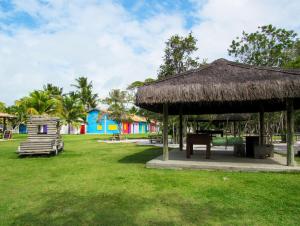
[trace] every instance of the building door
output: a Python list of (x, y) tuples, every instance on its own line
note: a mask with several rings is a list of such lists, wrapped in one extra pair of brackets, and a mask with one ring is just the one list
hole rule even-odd
[(80, 127), (80, 134), (85, 134), (85, 124), (82, 124)]

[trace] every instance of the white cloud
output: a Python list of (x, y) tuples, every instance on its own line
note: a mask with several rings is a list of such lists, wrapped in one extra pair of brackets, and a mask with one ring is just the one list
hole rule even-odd
[[(300, 33), (300, 1), (296, 0), (283, 0), (279, 1), (269, 0), (210, 0), (204, 5), (198, 6), (199, 8), (195, 16), (202, 20), (202, 22), (194, 26), (193, 30), (198, 39), (199, 53), (201, 57), (207, 57), (210, 61), (221, 57), (228, 58), (227, 51), (232, 40), (241, 35), (242, 31), (253, 32), (261, 25), (272, 24), (276, 26), (294, 30)], [(197, 5), (197, 0), (193, 2)]]
[(191, 29), (198, 38), (199, 56), (211, 60), (221, 57), (227, 57), (227, 49), (232, 39), (241, 34), (241, 30), (254, 31), (258, 25), (270, 23), (299, 31), (300, 10), (298, 1), (276, 1), (242, 0), (236, 1), (222, 0), (209, 0), (203, 5), (197, 1), (193, 3), (197, 10), (195, 16), (201, 20), (190, 29), (186, 30), (184, 16), (179, 12), (171, 12), (161, 11), (145, 20), (139, 20), (118, 4), (108, 1), (101, 2), (95, 1), (69, 1), (55, 0), (48, 4), (42, 4), (35, 0), (17, 0), (15, 9), (24, 11), (46, 24), (36, 29), (26, 29), (18, 27), (9, 27), (5, 29), (14, 29), (11, 36), (0, 32), (0, 99), (10, 104), (34, 89), (39, 89), (44, 84), (49, 82), (64, 87), (65, 91), (71, 90), (70, 84), (80, 75), (85, 75), (94, 82), (95, 89), (101, 96), (105, 96), (111, 88), (124, 88), (133, 81), (142, 80), (150, 76), (155, 76), (161, 61), (165, 41), (173, 34), (186, 34)]
[(36, 30), (21, 29), (15, 30), (13, 36), (8, 36), (0, 33), (0, 60), (1, 64), (0, 71), (1, 81), (0, 85), (1, 99), (11, 104), (14, 100), (23, 96), (33, 89), (40, 89), (43, 84), (50, 82), (64, 87), (66, 91), (70, 90), (70, 85), (78, 75), (84, 75), (94, 82), (95, 89), (101, 96), (105, 96), (111, 88), (124, 88), (134, 80), (141, 80), (149, 76), (154, 76), (161, 60), (164, 41), (172, 34), (177, 33), (184, 34), (183, 19), (180, 15), (168, 15), (160, 14), (143, 22), (136, 21), (119, 5), (107, 2), (99, 4), (93, 3), (84, 6), (80, 4), (65, 5), (55, 4), (46, 7), (39, 4), (33, 4), (33, 7), (29, 7), (21, 1), (17, 4), (17, 8), (25, 10), (32, 15), (50, 22)]

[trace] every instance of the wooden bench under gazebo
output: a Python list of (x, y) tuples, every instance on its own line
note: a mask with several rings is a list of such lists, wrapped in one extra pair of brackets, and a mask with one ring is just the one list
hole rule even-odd
[(264, 112), (286, 111), (287, 115), (287, 152), (286, 165), (291, 166), (295, 165), (294, 158), (293, 138), (294, 134), (294, 109), (300, 109), (300, 70), (288, 70), (277, 68), (258, 67), (229, 61), (224, 59), (219, 59), (206, 66), (180, 74), (140, 87), (137, 92), (136, 99), (136, 105), (142, 108), (155, 112), (163, 114), (163, 161), (169, 160), (168, 141), (168, 115), (178, 115), (180, 120), (179, 127), (179, 144), (180, 150), (183, 150), (182, 125), (182, 115), (220, 114), (229, 113), (259, 113), (259, 122), (260, 127), (259, 142), (260, 149), (265, 147)]

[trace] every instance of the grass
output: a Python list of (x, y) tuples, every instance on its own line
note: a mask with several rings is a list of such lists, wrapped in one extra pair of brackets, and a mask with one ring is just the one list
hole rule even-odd
[(64, 136), (65, 144), (65, 151), (56, 157), (32, 157), (18, 158), (15, 152), (19, 143), (25, 136), (16, 136), (14, 141), (0, 142), (0, 225), (300, 225), (300, 219), (300, 175), (289, 173), (244, 173), (215, 171), (167, 170), (145, 169), (145, 162), (161, 154), (161, 150), (147, 146), (137, 146), (133, 144), (108, 144), (95, 142), (100, 137), (96, 135), (82, 136), (71, 135)]
[[(238, 137), (228, 136), (227, 139), (227, 145), (232, 145), (238, 143), (242, 143), (243, 141), (244, 140), (240, 137)], [(214, 137), (213, 140), (213, 145), (216, 146), (226, 145), (226, 137)]]

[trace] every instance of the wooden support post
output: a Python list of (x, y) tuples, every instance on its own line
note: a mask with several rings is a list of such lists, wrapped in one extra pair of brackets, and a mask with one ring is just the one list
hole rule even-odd
[(238, 136), (241, 137), (241, 124), (242, 123), (238, 122)]
[(236, 137), (237, 133), (237, 129), (236, 122), (235, 120), (233, 123), (233, 129), (234, 137)]
[(287, 165), (290, 166), (294, 166), (294, 146), (293, 148), (294, 140), (294, 111), (293, 100), (288, 99), (286, 104), (287, 104), (287, 143)]
[(179, 150), (182, 151), (183, 149), (183, 124), (182, 120), (183, 122), (183, 117), (181, 113), (180, 112), (179, 119)]
[(168, 106), (167, 104), (163, 104), (163, 160), (165, 161), (169, 159), (168, 146)]
[(6, 131), (7, 127), (6, 122), (6, 118), (4, 116), (3, 121), (3, 133)]
[(260, 131), (259, 138), (259, 143), (260, 145), (264, 145), (265, 144), (264, 139), (265, 134), (264, 121), (264, 110), (261, 110), (259, 113), (259, 127)]

